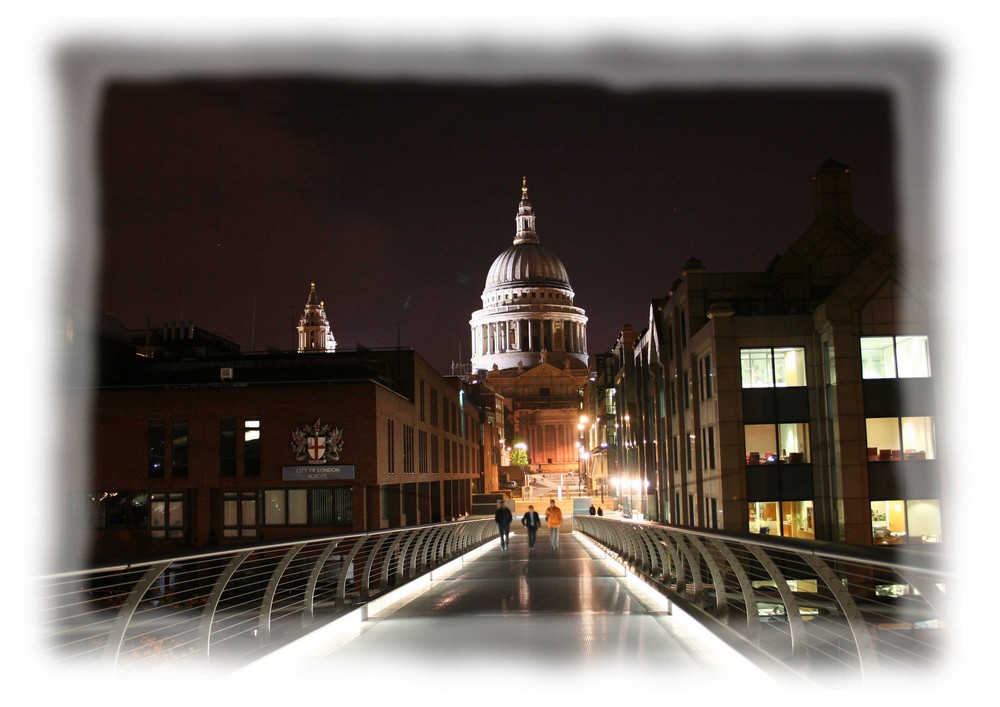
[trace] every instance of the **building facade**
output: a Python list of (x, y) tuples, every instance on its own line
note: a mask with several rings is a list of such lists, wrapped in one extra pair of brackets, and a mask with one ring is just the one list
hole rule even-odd
[(575, 295), (564, 265), (556, 255), (541, 245), (536, 230), (535, 217), (524, 178), (516, 217), (513, 244), (494, 259), (488, 273), (482, 296), (482, 308), (473, 313), (470, 321), (472, 344), (471, 365), (478, 379), (508, 402), (510, 409), (504, 443), (507, 454), (516, 444), (526, 448), (529, 469), (535, 473), (562, 474), (581, 470), (580, 421), (583, 393), (588, 373), (588, 361), (585, 311), (574, 304)]
[[(617, 406), (613, 417), (620, 430), (618, 442), (619, 485), (638, 490), (642, 510), (651, 518), (680, 525), (860, 544), (940, 543), (944, 535), (941, 508), (942, 471), (935, 430), (934, 326), (928, 305), (934, 295), (919, 274), (904, 270), (895, 233), (876, 234), (852, 211), (849, 167), (827, 160), (814, 177), (816, 220), (765, 272), (713, 273), (693, 257), (663, 299), (652, 300), (647, 328), (637, 336), (630, 363), (614, 355), (614, 394), (630, 404)], [(589, 441), (592, 453), (602, 442), (596, 429)]]
[(137, 355), (93, 386), (75, 388), (67, 393), (70, 406), (76, 396), (87, 398), (91, 445), (88, 473), (69, 488), (68, 509), (72, 524), (88, 536), (86, 555), (93, 561), (128, 560), (192, 548), (287, 540), (329, 534), (439, 522), (468, 514), (483, 460), (479, 409), (463, 385), (444, 378), (411, 349), (306, 353), (144, 358)]

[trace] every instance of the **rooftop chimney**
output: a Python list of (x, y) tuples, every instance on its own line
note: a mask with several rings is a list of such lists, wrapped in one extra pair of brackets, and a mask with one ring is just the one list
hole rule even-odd
[(817, 216), (825, 214), (847, 213), (852, 212), (850, 178), (850, 171), (848, 167), (829, 158), (821, 167), (813, 179), (815, 186), (815, 203)]

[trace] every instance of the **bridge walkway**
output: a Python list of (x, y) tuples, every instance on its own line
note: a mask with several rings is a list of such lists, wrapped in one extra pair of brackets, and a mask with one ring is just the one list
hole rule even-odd
[(451, 691), (466, 682), (470, 688), (494, 682), (498, 687), (513, 679), (521, 688), (589, 698), (594, 685), (618, 687), (630, 694), (637, 689), (664, 690), (666, 685), (706, 685), (718, 680), (746, 685), (741, 678), (770, 682), (766, 676), (692, 620), (672, 610), (667, 602), (578, 533), (562, 532), (558, 549), (551, 548), (546, 528), (541, 530), (534, 550), (529, 550), (526, 531), (517, 525), (507, 550), (501, 550), (498, 540), (487, 545), (480, 556), (383, 615), (367, 619), (354, 634), (311, 646), (308, 655), (297, 656), (291, 669), (299, 676), (325, 682), (358, 680), (370, 686), (374, 675), (382, 675), (396, 685), (424, 685), (437, 674)]

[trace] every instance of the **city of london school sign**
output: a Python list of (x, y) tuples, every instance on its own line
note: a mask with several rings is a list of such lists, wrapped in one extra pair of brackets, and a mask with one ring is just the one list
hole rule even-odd
[(355, 478), (355, 465), (334, 464), (339, 461), (343, 443), (343, 430), (321, 422), (319, 418), (314, 423), (303, 425), (293, 430), (291, 446), (296, 461), (305, 462), (304, 465), (282, 467), (282, 480), (342, 480)]

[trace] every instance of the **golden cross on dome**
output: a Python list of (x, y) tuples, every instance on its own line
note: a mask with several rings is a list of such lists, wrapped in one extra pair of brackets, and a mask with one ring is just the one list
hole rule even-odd
[(527, 195), (526, 176), (522, 176), (522, 198), (527, 199)]

